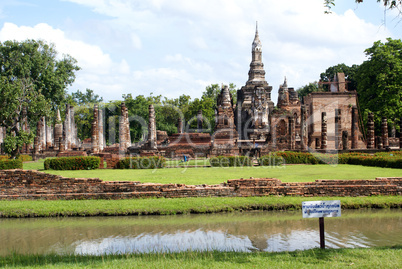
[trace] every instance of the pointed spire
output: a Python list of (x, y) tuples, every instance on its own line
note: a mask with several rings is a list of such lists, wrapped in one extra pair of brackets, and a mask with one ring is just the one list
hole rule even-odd
[(287, 79), (285, 75), (284, 81), (283, 88), (288, 88), (287, 81)]
[(61, 121), (60, 111), (58, 107), (57, 111), (57, 115), (56, 122), (58, 123), (62, 122)]
[(261, 43), (260, 38), (259, 40), (258, 27), (258, 22), (256, 22), (256, 29), (255, 36), (252, 46), (252, 51), (257, 50), (261, 51), (262, 44)]

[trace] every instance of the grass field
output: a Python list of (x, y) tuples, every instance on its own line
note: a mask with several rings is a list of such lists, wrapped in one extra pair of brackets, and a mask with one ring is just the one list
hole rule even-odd
[(391, 247), (383, 247), (364, 249), (315, 249), (300, 251), (274, 253), (260, 252), (249, 253), (235, 252), (193, 252), (171, 253), (139, 254), (115, 255), (94, 256), (78, 255), (56, 255), (52, 254), (44, 255), (24, 255), (12, 254), (0, 259), (0, 266), (10, 268), (106, 268), (220, 268), (328, 268), (343, 268), (347, 267), (356, 268), (399, 268), (402, 263), (402, 246), (395, 246)]
[[(285, 182), (310, 182), (319, 179), (374, 179), (377, 177), (397, 177), (402, 175), (402, 170), (400, 169), (360, 166), (358, 165), (343, 165), (334, 166), (330, 165), (292, 165), (269, 167), (262, 167), (258, 166), (252, 167), (230, 167), (226, 168), (206, 167), (188, 168), (184, 167), (176, 168), (154, 169), (123, 170), (115, 169), (107, 169), (68, 171), (47, 170), (46, 173), (61, 175), (65, 177), (86, 178), (98, 178), (109, 181), (134, 181), (158, 183), (177, 183), (190, 185), (207, 184), (219, 184), (231, 179), (248, 178), (252, 177), (257, 178), (277, 178)], [(40, 161), (24, 163), (24, 169), (43, 170), (43, 160)]]
[(196, 213), (198, 214), (207, 213), (227, 212), (245, 210), (296, 210), (301, 209), (302, 201), (323, 200), (340, 200), (343, 209), (374, 208), (402, 208), (402, 196), (396, 196), (345, 197), (316, 197), (266, 196), (264, 197), (213, 197), (179, 198), (172, 199), (162, 198), (138, 199), (112, 200), (45, 200), (23, 201), (19, 200), (5, 201), (0, 201), (0, 217), (45, 217), (68, 216), (104, 216), (147, 215), (151, 214), (160, 215), (183, 214)]

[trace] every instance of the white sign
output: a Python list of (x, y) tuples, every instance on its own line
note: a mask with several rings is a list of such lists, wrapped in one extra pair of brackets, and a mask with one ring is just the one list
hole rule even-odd
[(330, 217), (340, 217), (341, 215), (341, 207), (340, 200), (333, 200), (331, 201), (312, 201), (302, 202), (302, 208), (303, 218), (309, 218)]

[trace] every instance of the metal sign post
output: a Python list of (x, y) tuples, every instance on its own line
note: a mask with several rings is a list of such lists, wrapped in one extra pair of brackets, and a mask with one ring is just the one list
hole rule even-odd
[(333, 200), (329, 201), (314, 201), (302, 202), (302, 208), (303, 218), (319, 218), (320, 240), (320, 248), (325, 250), (325, 244), (324, 221), (324, 217), (337, 217), (341, 216), (341, 209), (340, 200)]

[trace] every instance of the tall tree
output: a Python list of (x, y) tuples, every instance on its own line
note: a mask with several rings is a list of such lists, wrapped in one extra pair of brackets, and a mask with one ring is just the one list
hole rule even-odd
[[(365, 50), (365, 54), (369, 59), (361, 64), (356, 75), (358, 83), (358, 88), (359, 102), (362, 109), (366, 114), (371, 111), (375, 114), (377, 130), (379, 127), (379, 119), (383, 116), (387, 116), (389, 124), (394, 124), (401, 119), (402, 113), (402, 41), (388, 38), (386, 43), (379, 41), (375, 42), (373, 46)], [(368, 118), (365, 115), (364, 119)]]
[(318, 92), (319, 91), (318, 82), (315, 82), (311, 83), (310, 81), (310, 83), (297, 89), (297, 92), (300, 100), (303, 100), (303, 97), (307, 96), (310, 93), (314, 92)]
[(57, 57), (57, 53), (53, 45), (49, 45), (42, 41), (28, 40), (23, 42), (13, 41), (6, 41), (0, 44), (0, 126), (6, 128), (5, 149), (8, 154), (13, 158), (17, 157), (20, 147), (25, 143), (31, 143), (33, 138), (33, 134), (22, 130), (23, 120), (27, 120), (29, 125), (33, 128), (41, 116), (49, 116), (66, 96), (66, 87), (72, 84), (75, 78), (75, 71), (80, 70), (76, 64), (76, 60), (67, 55), (58, 61)]

